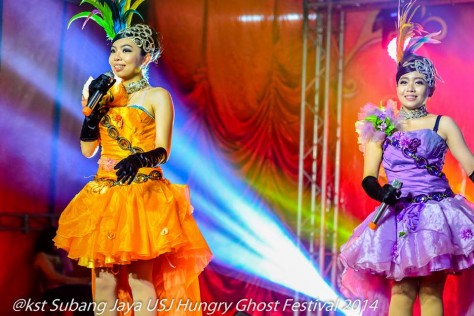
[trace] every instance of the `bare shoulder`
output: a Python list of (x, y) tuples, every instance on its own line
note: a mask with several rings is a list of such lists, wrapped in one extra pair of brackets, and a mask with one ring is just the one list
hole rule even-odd
[(454, 120), (454, 119), (449, 116), (445, 116), (443, 115), (440, 119), (439, 127), (438, 132), (444, 139), (448, 140), (450, 137), (454, 135), (459, 134), (460, 130), (457, 124)]
[(454, 119), (449, 116), (442, 115), (440, 119), (440, 129), (449, 129), (454, 128), (452, 127), (458, 128), (458, 126)]
[(170, 94), (166, 89), (159, 87), (154, 87), (149, 90), (147, 97), (147, 101), (151, 104), (155, 111), (172, 111), (173, 109), (173, 104), (172, 99)]
[(151, 97), (156, 100), (156, 99), (160, 100), (164, 100), (171, 99), (171, 96), (169, 92), (165, 89), (161, 87), (151, 87), (148, 93), (149, 97)]

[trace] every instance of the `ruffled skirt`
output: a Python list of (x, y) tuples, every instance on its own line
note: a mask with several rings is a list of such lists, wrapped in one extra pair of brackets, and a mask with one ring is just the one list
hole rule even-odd
[(54, 241), (56, 246), (67, 251), (70, 258), (77, 260), (79, 264), (90, 268), (103, 267), (116, 267), (138, 260), (155, 260), (154, 283), (159, 297), (169, 299), (183, 298), (199, 301), (198, 275), (211, 260), (212, 254), (192, 215), (193, 209), (190, 203), (188, 186), (173, 184), (163, 179), (125, 185), (112, 186), (106, 181), (91, 181), (78, 193), (62, 213), (59, 222), (59, 227)]
[[(474, 205), (461, 196), (457, 195), (439, 202), (431, 201), (424, 203), (409, 204), (401, 202), (388, 210), (380, 220), (378, 228), (373, 232), (368, 226), (375, 212), (369, 215), (354, 231), (348, 242), (341, 247), (340, 260), (344, 268), (340, 281), (340, 287), (343, 294), (349, 298), (367, 299), (369, 303), (376, 301), (378, 308), (373, 315), (384, 315), (388, 309), (391, 279), (398, 281), (404, 278), (426, 276), (437, 271), (445, 271), (450, 274), (472, 267), (474, 263)], [(369, 315), (371, 311), (364, 313)]]

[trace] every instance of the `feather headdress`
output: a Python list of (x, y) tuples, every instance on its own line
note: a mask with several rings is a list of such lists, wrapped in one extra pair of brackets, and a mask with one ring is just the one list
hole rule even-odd
[(145, 1), (143, 0), (135, 0), (132, 4), (132, 0), (82, 0), (80, 4), (87, 3), (96, 8), (94, 10), (81, 12), (73, 16), (68, 23), (68, 28), (76, 19), (85, 18), (85, 20), (82, 26), (83, 29), (89, 20), (93, 20), (105, 30), (108, 39), (112, 40), (118, 33), (126, 28), (130, 27), (132, 18), (134, 14), (138, 15), (143, 20), (143, 18), (137, 10), (138, 6)]
[(73, 16), (68, 23), (68, 28), (76, 19), (85, 18), (82, 28), (84, 28), (89, 20), (93, 20), (104, 29), (108, 39), (111, 41), (118, 35), (133, 40), (138, 47), (142, 48), (145, 53), (150, 53), (151, 61), (156, 62), (162, 53), (161, 44), (156, 36), (156, 32), (149, 26), (145, 24), (136, 24), (131, 26), (132, 17), (136, 13), (143, 21), (143, 18), (137, 10), (138, 6), (146, 0), (81, 0), (80, 5), (87, 3), (95, 7), (95, 10), (81, 12)]
[(415, 55), (415, 52), (422, 46), (427, 43), (437, 44), (441, 42), (433, 38), (439, 35), (442, 31), (431, 33), (426, 32), (420, 24), (412, 22), (413, 17), (420, 6), (415, 6), (416, 0), (409, 0), (403, 7), (400, 0), (399, 0), (398, 15), (396, 50), (396, 57), (399, 70), (402, 68), (407, 68), (412, 70), (410, 71), (417, 71), (423, 74), (430, 87), (434, 87), (435, 83), (435, 79), (441, 79), (437, 73), (433, 63), (427, 58)]
[[(441, 42), (432, 37), (438, 36), (441, 32), (429, 33), (423, 29), (423, 28), (420, 24), (412, 22), (412, 19), (414, 15), (419, 8), (419, 5), (415, 7), (416, 0), (410, 1), (402, 7), (401, 0), (399, 0), (398, 12), (397, 39), (397, 62), (399, 63), (407, 56), (415, 53), (423, 44), (428, 43), (436, 44)], [(408, 38), (409, 40), (408, 45), (404, 46)]]

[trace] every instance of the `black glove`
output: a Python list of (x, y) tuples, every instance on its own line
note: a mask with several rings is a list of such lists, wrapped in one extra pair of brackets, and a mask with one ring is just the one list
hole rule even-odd
[(90, 115), (85, 117), (83, 123), (81, 131), (80, 140), (83, 141), (88, 142), (97, 140), (99, 137), (99, 124), (104, 115), (108, 112), (109, 108), (105, 106), (100, 106), (102, 107), (97, 106)]
[[(98, 127), (99, 123), (108, 110), (108, 107), (97, 105), (93, 110), (90, 115), (85, 117), (82, 127), (80, 138), (81, 141), (96, 141), (99, 137), (99, 129)], [(115, 78), (111, 83), (111, 77), (105, 74), (103, 74), (91, 81), (89, 88), (89, 97), (93, 96), (97, 91), (101, 91), (105, 95), (109, 89), (115, 81)]]
[(101, 74), (101, 75), (91, 81), (88, 88), (89, 92), (89, 97), (90, 97), (97, 91), (101, 91), (105, 95), (110, 88), (115, 82), (115, 79), (111, 78), (110, 74)]
[(114, 168), (117, 172), (116, 173), (117, 177), (117, 181), (130, 184), (132, 183), (139, 169), (143, 167), (155, 167), (166, 162), (168, 157), (167, 151), (162, 147), (160, 147), (144, 153), (139, 153), (133, 154), (121, 160)]
[(389, 184), (385, 184), (382, 188), (378, 181), (375, 177), (371, 176), (366, 176), (362, 182), (362, 186), (369, 197), (382, 203), (385, 203), (391, 206), (395, 205), (399, 196), (400, 196), (401, 192)]

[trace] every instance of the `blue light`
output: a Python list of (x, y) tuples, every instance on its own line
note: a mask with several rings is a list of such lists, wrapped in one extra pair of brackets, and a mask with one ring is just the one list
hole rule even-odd
[[(211, 137), (201, 127), (189, 125), (182, 110), (183, 107), (175, 97), (176, 118), (171, 163), (165, 167), (166, 177), (176, 183), (188, 183), (191, 188), (191, 200), (196, 209), (196, 218), (215, 256), (215, 261), (220, 264), (258, 277), (309, 297), (320, 301), (333, 302), (338, 301), (341, 308), (344, 302), (324, 280), (306, 253), (299, 249), (294, 242), (295, 238), (261, 199), (241, 180), (239, 175), (233, 170), (210, 141)], [(175, 96), (179, 94), (171, 92)], [(174, 166), (179, 166), (179, 170)]]
[[(292, 234), (259, 196), (241, 180), (241, 176), (230, 167), (202, 126), (188, 121), (183, 106), (177, 103), (176, 127), (170, 166), (164, 166), (168, 178), (178, 183), (188, 182), (192, 189), (192, 200), (197, 210), (196, 218), (215, 255), (216, 262), (261, 278), (286, 288), (323, 301), (336, 301), (337, 295), (321, 277), (309, 256), (297, 247)], [(50, 73), (56, 57), (49, 49), (55, 45), (57, 32), (47, 32), (47, 28), (65, 27), (53, 19), (61, 10), (63, 3), (58, 1), (56, 5), (48, 6), (39, 5), (31, 7), (26, 11), (24, 5), (9, 5), (5, 11), (10, 16), (22, 17), (18, 24), (24, 32), (32, 32), (30, 37), (34, 45), (23, 45), (21, 51), (16, 50), (14, 31), (6, 34), (3, 45), (3, 66), (8, 73), (15, 74), (33, 88), (22, 97), (36, 97), (40, 94), (53, 102), (58, 97), (55, 73)], [(108, 70), (106, 55), (107, 47), (102, 43), (91, 42), (89, 33), (81, 33), (70, 29), (65, 44), (64, 71), (76, 71), (73, 76), (64, 75), (65, 81), (85, 79), (90, 75), (99, 75), (90, 71), (99, 69)], [(47, 113), (39, 111), (43, 120), (38, 122), (29, 112), (27, 117), (19, 108), (7, 113), (15, 131), (28, 131), (31, 140), (49, 140), (51, 133)], [(80, 95), (82, 84), (65, 82), (61, 92), (62, 114), (71, 115), (79, 121), (83, 117), (80, 111)], [(21, 156), (33, 175), (38, 169), (45, 169), (49, 161), (40, 146), (22, 146), (30, 149)], [(70, 144), (60, 138), (58, 144), (62, 157), (80, 156), (79, 141)], [(266, 18), (262, 15), (241, 16), (241, 22), (258, 22)], [(73, 47), (88, 46), (90, 57), (81, 56), (82, 50), (74, 51)], [(14, 152), (18, 145), (15, 140), (10, 139), (5, 148)], [(280, 18), (293, 21), (298, 18), (295, 14)], [(77, 173), (71, 172), (67, 177), (77, 178)], [(38, 42), (44, 43), (43, 50), (38, 50)], [(2, 107), (2, 112), (12, 108), (7, 105)], [(89, 163), (83, 159), (83, 166)]]

